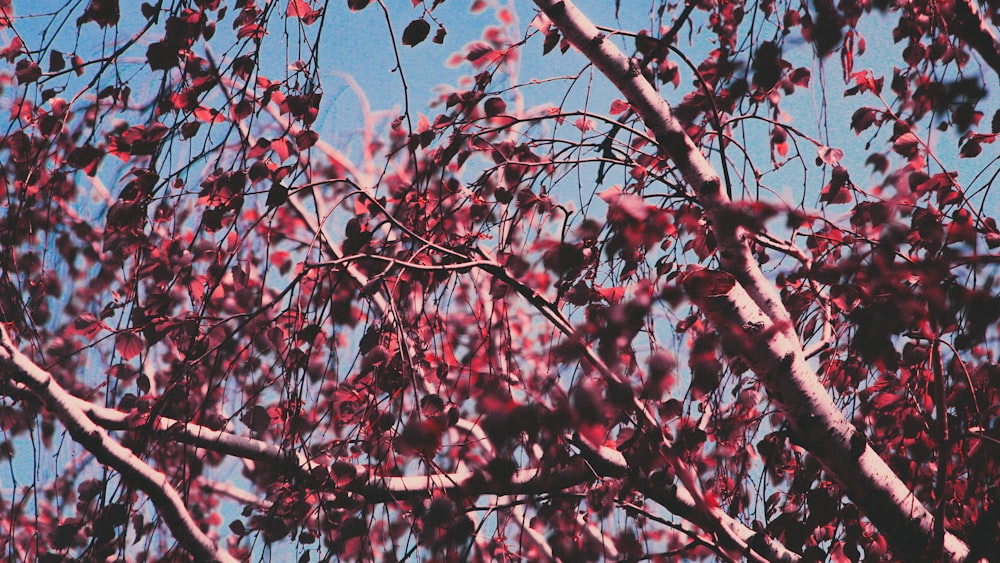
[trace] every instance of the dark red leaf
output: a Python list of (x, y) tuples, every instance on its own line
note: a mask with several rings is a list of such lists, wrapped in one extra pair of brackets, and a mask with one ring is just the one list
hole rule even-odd
[(158, 12), (158, 8), (146, 2), (142, 2), (140, 9), (142, 14), (147, 20), (151, 20), (156, 16)]
[(412, 47), (422, 42), (428, 36), (430, 29), (430, 24), (422, 19), (417, 19), (410, 22), (404, 30), (402, 37), (402, 43)]
[(245, 527), (241, 520), (235, 520), (230, 523), (229, 528), (234, 534), (238, 536), (242, 536), (247, 535), (248, 532)]
[(811, 70), (805, 67), (799, 67), (794, 69), (789, 76), (789, 80), (794, 84), (801, 87), (808, 87), (811, 76)]
[(853, 129), (858, 133), (867, 129), (875, 122), (877, 115), (876, 111), (873, 108), (863, 107), (854, 112), (851, 119), (851, 128)]
[(336, 461), (330, 468), (330, 475), (335, 485), (339, 487), (344, 487), (354, 480), (357, 475), (357, 470), (355, 466), (349, 463), (342, 461)]
[(104, 483), (97, 479), (88, 479), (80, 483), (77, 488), (77, 492), (79, 499), (86, 502), (93, 499), (104, 490)]
[(847, 169), (841, 166), (837, 166), (832, 170), (830, 183), (821, 190), (820, 201), (836, 204), (842, 204), (850, 202), (852, 198), (850, 190), (846, 189), (852, 185)]
[(180, 129), (182, 137), (186, 139), (192, 138), (197, 134), (199, 130), (201, 125), (201, 121), (191, 121), (183, 124)]
[(776, 43), (769, 41), (765, 41), (760, 44), (753, 58), (751, 66), (754, 72), (752, 80), (753, 84), (765, 92), (770, 91), (777, 83), (781, 77), (782, 67), (786, 64), (781, 58), (781, 50)]
[(254, 432), (259, 434), (265, 432), (271, 423), (271, 418), (267, 410), (263, 407), (258, 405), (253, 407), (249, 410), (241, 417), (241, 421)]
[(23, 58), (18, 61), (15, 68), (15, 74), (19, 84), (28, 84), (36, 81), (42, 76), (42, 71), (39, 65), (27, 58)]
[(54, 73), (63, 70), (66, 66), (66, 62), (64, 57), (62, 53), (56, 50), (52, 50), (49, 54), (49, 71)]
[(504, 113), (507, 109), (506, 104), (501, 98), (497, 97), (488, 98), (484, 103), (484, 111), (488, 117), (494, 117)]
[(96, 148), (89, 144), (85, 144), (74, 149), (67, 157), (67, 164), (74, 168), (81, 170), (85, 170), (88, 175), (93, 176), (96, 171), (96, 165), (104, 154), (102, 150)]
[(735, 286), (736, 282), (735, 278), (726, 272), (714, 270), (701, 269), (692, 271), (687, 273), (682, 277), (681, 281), (686, 291), (693, 299), (698, 300), (725, 295)]
[(479, 42), (471, 46), (465, 58), (470, 61), (475, 61), (485, 56), (494, 50), (486, 43)]
[(447, 33), (447, 31), (443, 25), (439, 25), (436, 31), (435, 36), (432, 38), (432, 42), (439, 44), (443, 44), (445, 38)]
[(108, 369), (108, 374), (117, 379), (128, 380), (137, 375), (136, 370), (127, 364), (120, 363), (114, 365)]
[(543, 45), (543, 55), (547, 54), (558, 44), (560, 39), (560, 35), (557, 29), (553, 27), (547, 32), (546, 32)]
[(975, 138), (970, 138), (962, 146), (959, 154), (960, 158), (972, 158), (978, 156), (982, 151), (981, 145)]
[(0, 407), (0, 431), (7, 432), (24, 421), (24, 414), (13, 408), (2, 404)]
[(114, 26), (119, 23), (120, 13), (118, 0), (91, 0), (84, 12), (77, 20), (77, 28), (88, 22), (95, 22), (102, 28), (110, 25)]
[(295, 139), (296, 147), (301, 151), (313, 146), (318, 140), (318, 132), (311, 130), (303, 130), (295, 135)]
[(878, 153), (872, 153), (866, 160), (865, 165), (872, 165), (875, 172), (883, 173), (888, 169), (889, 163), (888, 159), (885, 155)]
[(151, 43), (147, 49), (146, 55), (147, 61), (151, 70), (168, 70), (179, 65), (179, 57), (177, 48), (172, 46), (165, 42), (161, 41), (159, 42)]

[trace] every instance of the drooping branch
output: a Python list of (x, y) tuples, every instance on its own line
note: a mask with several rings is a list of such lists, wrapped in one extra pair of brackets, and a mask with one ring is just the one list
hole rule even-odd
[[(882, 531), (898, 554), (921, 558), (933, 538), (933, 517), (838, 410), (807, 361), (788, 312), (752, 256), (747, 241), (747, 231), (738, 222), (716, 172), (673, 115), (671, 108), (639, 71), (637, 61), (628, 58), (569, 1), (534, 0), (561, 33), (616, 86), (656, 136), (660, 149), (674, 162), (708, 216), (719, 247), (719, 257), (725, 272), (706, 279), (702, 275), (689, 277), (688, 291), (728, 342), (731, 349), (745, 359), (765, 385), (771, 397), (779, 403), (800, 440), (844, 486), (847, 493)], [(961, 561), (969, 551), (966, 545), (952, 534), (945, 535), (945, 551), (952, 560)], [(715, 277), (724, 280), (725, 291), (706, 291), (701, 282), (712, 288)]]
[(154, 469), (109, 436), (106, 430), (90, 419), (79, 407), (78, 400), (72, 396), (53, 379), (52, 375), (38, 366), (17, 349), (4, 328), (0, 325), (0, 370), (6, 376), (30, 389), (44, 401), (45, 405), (67, 429), (74, 440), (91, 453), (102, 463), (116, 470), (125, 482), (141, 490), (148, 495), (178, 542), (196, 558), (207, 561), (234, 562), (237, 561), (202, 532), (188, 511), (183, 500), (164, 474)]

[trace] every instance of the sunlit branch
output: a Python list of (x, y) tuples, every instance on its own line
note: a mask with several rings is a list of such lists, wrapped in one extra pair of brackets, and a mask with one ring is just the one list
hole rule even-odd
[[(866, 437), (845, 419), (819, 381), (819, 377), (807, 361), (799, 343), (791, 340), (756, 305), (731, 275), (725, 273), (700, 270), (688, 274), (682, 282), (693, 300), (720, 331), (727, 350), (745, 359), (764, 384), (772, 398), (779, 404), (802, 443), (822, 457), (823, 464), (844, 484), (848, 494), (886, 535), (894, 540), (894, 548), (905, 553), (920, 542), (929, 546), (935, 519), (868, 443)], [(969, 548), (953, 534), (945, 534), (944, 548), (949, 560), (963, 560)], [(911, 543), (898, 545), (904, 539)]]

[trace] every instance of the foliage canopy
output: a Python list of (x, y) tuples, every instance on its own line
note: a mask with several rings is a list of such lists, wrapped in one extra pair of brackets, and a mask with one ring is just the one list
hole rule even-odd
[[(1000, 2), (848, 0), (665, 3), (584, 5), (560, 1), (510, 2), (186, 0), (128, 5), (102, 0), (44, 9), (0, 0), (4, 127), (0, 135), (0, 183), (6, 196), (0, 223), (0, 427), (9, 470), (0, 480), (0, 549), (11, 559), (245, 560), (266, 557), (318, 560), (699, 559), (795, 561), (978, 560), (1000, 540), (1000, 406), (997, 159)], [(393, 74), (369, 91), (337, 65)]]

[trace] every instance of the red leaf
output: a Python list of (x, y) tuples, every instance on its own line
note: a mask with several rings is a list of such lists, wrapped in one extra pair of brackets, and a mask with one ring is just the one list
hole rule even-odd
[(118, 338), (115, 342), (115, 350), (127, 361), (139, 355), (142, 351), (143, 346), (142, 337), (132, 332), (123, 332), (118, 334)]
[(289, 0), (288, 6), (286, 12), (287, 16), (301, 19), (304, 24), (308, 25), (316, 21), (320, 15), (320, 11), (313, 9), (311, 5), (305, 0)]
[(74, 319), (71, 330), (71, 334), (77, 334), (90, 337), (100, 331), (104, 326), (102, 322), (94, 315), (90, 313), (82, 313)]
[(625, 288), (621, 286), (612, 286), (614, 287), (598, 288), (596, 290), (600, 297), (609, 303), (618, 303), (624, 298), (625, 292)]
[(75, 73), (79, 76), (84, 73), (84, 63), (81, 57), (75, 54), (71, 59), (71, 63)]
[(279, 139), (271, 144), (271, 148), (275, 151), (281, 162), (283, 162), (288, 159), (291, 153), (291, 148), (288, 141), (285, 139)]
[(893, 144), (893, 150), (899, 154), (907, 158), (911, 158), (917, 155), (919, 151), (920, 142), (918, 137), (913, 132), (906, 132), (898, 137)]
[(365, 8), (370, 4), (371, 0), (348, 0), (347, 2), (349, 10), (355, 11), (359, 11)]
[(216, 110), (200, 106), (193, 111), (196, 118), (202, 121), (210, 123), (215, 123), (223, 121), (224, 117)]
[(630, 108), (629, 104), (624, 101), (619, 99), (615, 99), (612, 103), (610, 109), (610, 115), (618, 115), (624, 112)]

